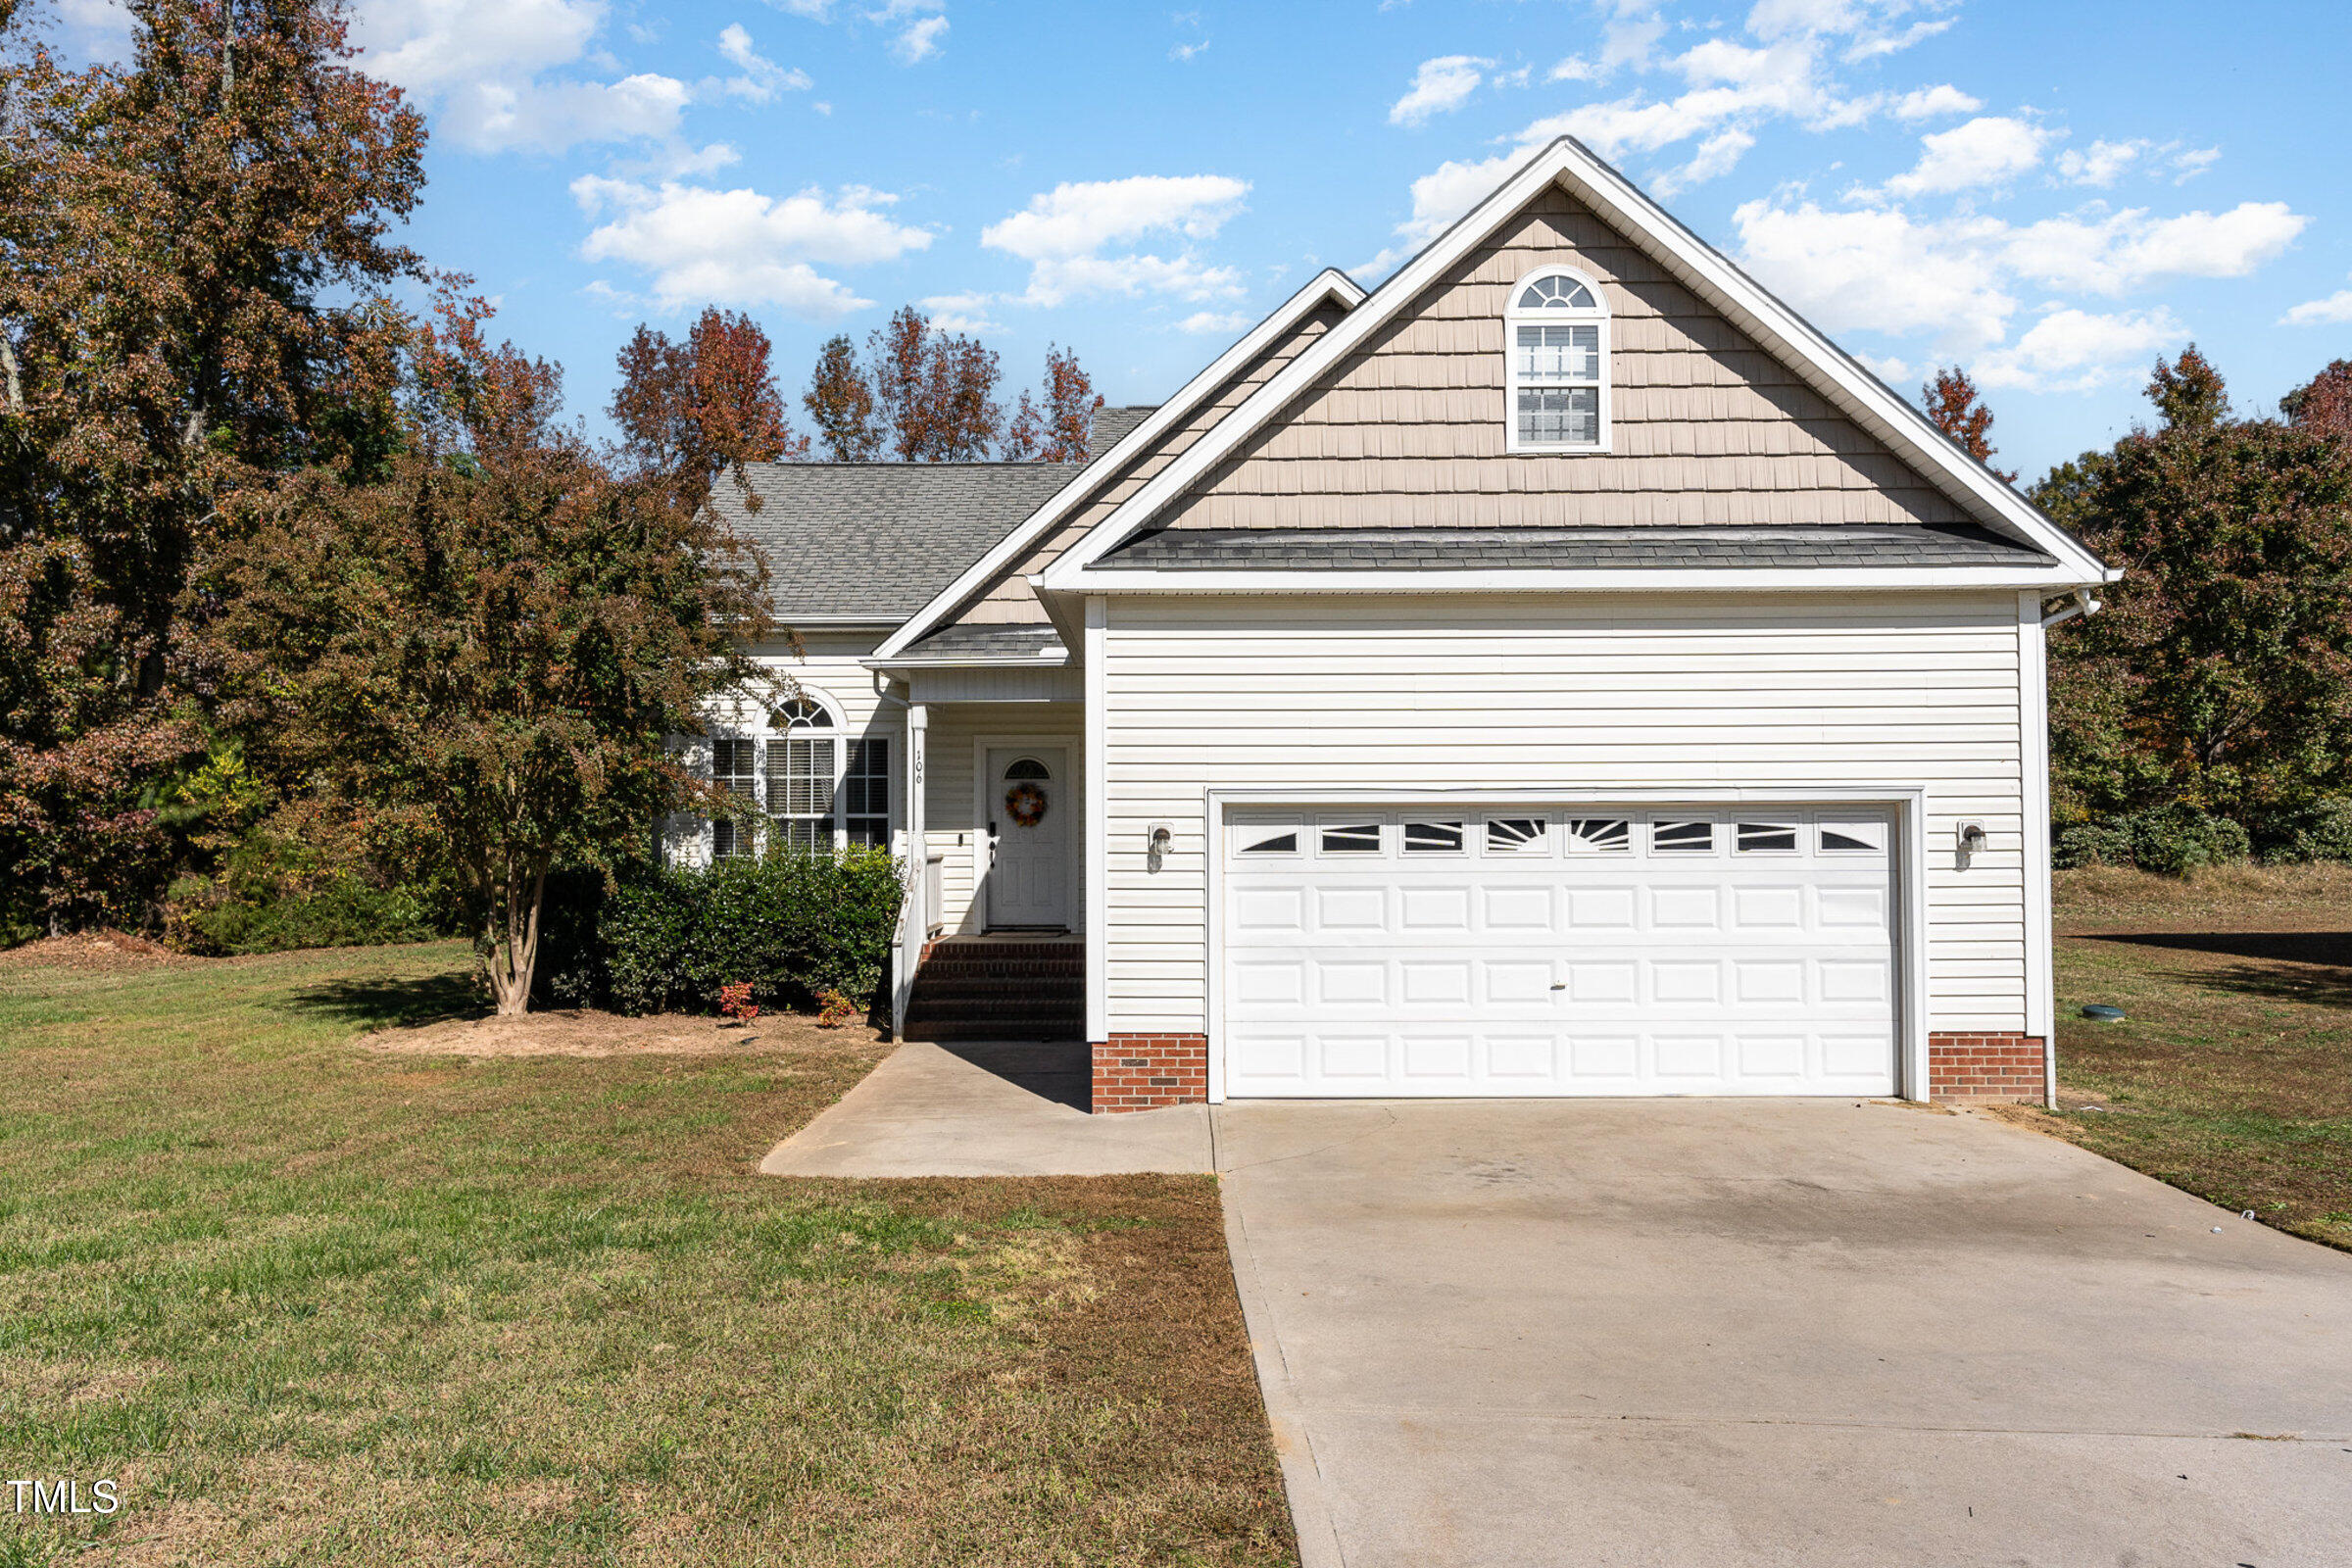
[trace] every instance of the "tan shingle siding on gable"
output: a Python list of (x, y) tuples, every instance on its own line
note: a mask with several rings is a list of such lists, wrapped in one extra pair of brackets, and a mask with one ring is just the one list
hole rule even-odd
[(945, 624), (1040, 624), (1049, 619), (1025, 579), (1049, 566), (1069, 545), (1089, 531), (1339, 320), (1344, 313), (1328, 304), (1302, 318), (1296, 329), (1271, 345), (1251, 363), (1241, 369), (1191, 417), (1172, 430), (999, 578), (981, 596)]
[[(1299, 399), (1210, 472), (1162, 517), (1176, 527), (1495, 526), (1964, 521), (1957, 507), (1595, 217), (1553, 188), (1337, 367), (1317, 391)], [(1503, 311), (1513, 281), (1545, 264), (1573, 265), (1600, 281), (1610, 308), (1611, 452), (1602, 456), (1509, 456)]]

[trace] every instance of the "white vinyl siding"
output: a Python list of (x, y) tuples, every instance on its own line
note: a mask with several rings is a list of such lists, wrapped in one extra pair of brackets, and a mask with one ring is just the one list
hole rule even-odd
[[(865, 825), (883, 822), (882, 838), (904, 854), (904, 709), (875, 693), (872, 673), (857, 662), (880, 643), (880, 631), (810, 631), (803, 635), (806, 658), (779, 646), (756, 648), (753, 656), (761, 664), (791, 678), (824, 699), (841, 722), (828, 732), (795, 731), (793, 739), (821, 732), (835, 749), (821, 795), (804, 791), (808, 815), (829, 818), (842, 809), (832, 797), (847, 749), (868, 740), (882, 742), (892, 778), (879, 816), (872, 811), (873, 797), (866, 796)], [(757, 804), (763, 793), (771, 813), (794, 793), (784, 780), (793, 766), (784, 760), (785, 732), (770, 728), (767, 708), (748, 698), (716, 698), (707, 710), (708, 738), (682, 738), (678, 744), (688, 765), (708, 778), (722, 760), (731, 765), (722, 771), (735, 792)], [(672, 864), (700, 864), (711, 854), (714, 835), (701, 815), (680, 814), (665, 818), (661, 827), (662, 854)], [(743, 749), (722, 759), (718, 741), (741, 740)]]
[[(1069, 804), (1075, 821), (1084, 821), (1080, 790), (1084, 726), (1079, 704), (1057, 702), (967, 702), (931, 705), (926, 748), (927, 779), (925, 821), (929, 852), (940, 860), (941, 907), (937, 914), (944, 932), (971, 934), (985, 929), (986, 912), (974, 894), (985, 820), (975, 787), (975, 749), (988, 744), (1011, 746), (1032, 742), (1063, 748), (1067, 757)], [(1082, 854), (1081, 841), (1073, 837), (1071, 854)]]
[[(1206, 1033), (1208, 943), (1204, 851), (1207, 789), (1382, 790), (1541, 791), (1605, 801), (1611, 790), (1925, 790), (1928, 1029), (1997, 1033), (2028, 1028), (2018, 601), (2014, 594), (1919, 592), (1870, 598), (1752, 595), (1232, 599), (1121, 597), (1109, 604), (1103, 670), (1109, 915), (1106, 1027), (1113, 1033)], [(1962, 871), (1947, 852), (1960, 819), (1983, 821), (1990, 846)], [(1155, 821), (1172, 825), (1175, 843), (1156, 874), (1146, 867), (1145, 835)]]

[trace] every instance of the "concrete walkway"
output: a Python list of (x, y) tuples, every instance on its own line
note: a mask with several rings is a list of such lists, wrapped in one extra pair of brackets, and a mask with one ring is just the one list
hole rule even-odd
[(1064, 1102), (1082, 1096), (1083, 1086), (1061, 1060), (1062, 1047), (959, 1046), (955, 1053), (930, 1044), (904, 1044), (841, 1100), (770, 1152), (759, 1168), (770, 1175), (851, 1177), (1112, 1175), (1145, 1172), (1206, 1173), (1212, 1169), (1208, 1108), (1200, 1104), (1098, 1118)]
[(1849, 1101), (1249, 1103), (1219, 1109), (1217, 1140), (1238, 1278), (1309, 1568), (1559, 1564), (1927, 1568), (2010, 1564), (2309, 1568), (2352, 1562), (2352, 1257), (2276, 1234), (2069, 1146), (1995, 1121)]

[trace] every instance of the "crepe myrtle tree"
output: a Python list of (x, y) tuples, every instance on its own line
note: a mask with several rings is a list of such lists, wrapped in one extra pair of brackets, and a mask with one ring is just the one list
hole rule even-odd
[(556, 864), (612, 864), (645, 843), (652, 820), (690, 804), (717, 808), (666, 739), (699, 730), (707, 698), (760, 683), (746, 648), (777, 634), (766, 619), (764, 564), (661, 476), (615, 476), (575, 428), (559, 424), (560, 371), (485, 336), (480, 303), (448, 298), (419, 335), (414, 437), (383, 481), (360, 485), (315, 469), (263, 498), (209, 581), (222, 608), (212, 624), (240, 724), (285, 750), (287, 762), (354, 804), (410, 814), (463, 895), (500, 1014), (524, 1012), (532, 987), (546, 882)]

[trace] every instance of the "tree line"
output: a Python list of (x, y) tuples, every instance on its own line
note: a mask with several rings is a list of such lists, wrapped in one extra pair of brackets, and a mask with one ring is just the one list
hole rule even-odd
[[(123, 63), (68, 68), (16, 8), (0, 4), (0, 943), (98, 926), (157, 929), (201, 950), (270, 909), (306, 909), (291, 937), (343, 941), (448, 920), (475, 937), (502, 1010), (528, 997), (548, 875), (643, 854), (649, 821), (710, 802), (666, 741), (698, 730), (708, 698), (762, 680), (747, 647), (790, 636), (767, 612), (767, 565), (703, 503), (746, 464), (806, 455), (771, 371), (769, 341), (747, 317), (709, 310), (678, 340), (642, 326), (621, 350), (610, 443), (564, 416), (562, 368), (497, 337), (485, 302), (394, 236), (422, 198), (425, 124), (400, 93), (357, 70), (340, 0), (130, 0), (131, 49)], [(1054, 349), (1041, 391), (1003, 406), (995, 354), (906, 309), (857, 354), (844, 338), (827, 345), (803, 404), (830, 455), (888, 461), (1083, 459), (1095, 399), (1073, 356)]]
[[(2126, 575), (2100, 593), (2102, 612), (2061, 623), (2049, 640), (2053, 815), (2063, 861), (2132, 863), (2169, 872), (2251, 854), (2269, 859), (2352, 858), (2352, 361), (2337, 359), (2281, 400), (2275, 415), (2234, 409), (2221, 373), (2193, 345), (2155, 365), (2145, 391), (2155, 414), (2113, 445), (2057, 466), (2026, 494)], [(1962, 370), (1939, 370), (1922, 390), (1932, 419), (1974, 457), (1990, 465), (1990, 414)]]

